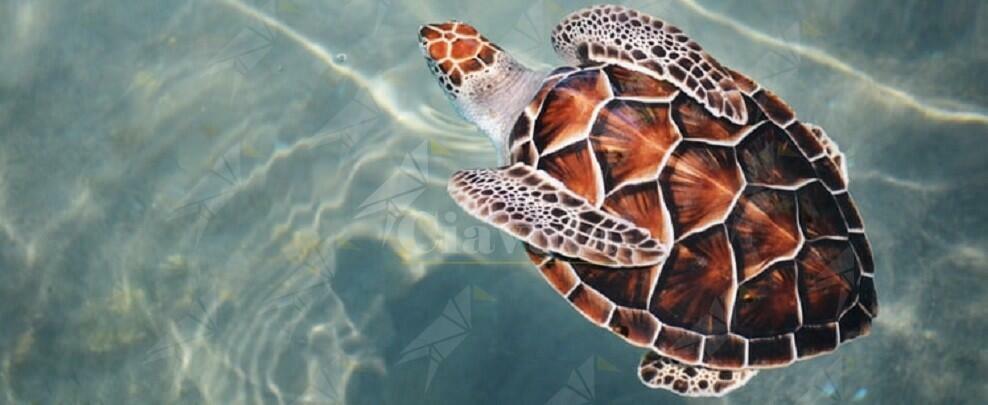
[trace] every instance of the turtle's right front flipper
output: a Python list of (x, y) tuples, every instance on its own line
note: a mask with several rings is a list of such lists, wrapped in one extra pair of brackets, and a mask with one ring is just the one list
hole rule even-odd
[(739, 125), (745, 125), (748, 120), (748, 108), (741, 92), (742, 88), (728, 70), (679, 29), (651, 16), (622, 6), (598, 5), (576, 11), (568, 16), (553, 30), (552, 42), (555, 49), (568, 63), (582, 65), (593, 62), (604, 63), (623, 63), (639, 67), (663, 80), (673, 83), (692, 98), (704, 104), (709, 112), (716, 117), (724, 117)]
[(559, 181), (525, 164), (519, 163), (512, 166), (498, 169), (479, 169), (460, 171), (454, 174), (448, 184), (448, 192), (464, 210), (481, 220), (491, 224), (540, 249), (604, 266), (644, 266), (660, 263), (667, 255), (667, 250), (650, 236), (649, 231), (592, 206), (584, 199), (571, 192)]

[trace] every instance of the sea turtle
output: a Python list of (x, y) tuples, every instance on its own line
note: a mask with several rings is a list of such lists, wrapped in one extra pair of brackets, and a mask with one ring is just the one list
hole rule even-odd
[(522, 240), (530, 257), (552, 287), (589, 320), (616, 333), (630, 343), (648, 349), (637, 370), (643, 384), (689, 396), (720, 396), (743, 385), (760, 369), (780, 367), (835, 350), (842, 343), (868, 333), (877, 309), (872, 255), (859, 213), (847, 190), (848, 179), (844, 155), (820, 127), (799, 121), (791, 108), (775, 94), (715, 60), (679, 29), (635, 10), (617, 6), (595, 6), (571, 13), (552, 31), (552, 46), (568, 65), (546, 73), (528, 69), (467, 24), (456, 21), (420, 27), (420, 43), (428, 64), (459, 113), (491, 137), (502, 167), (455, 172), (448, 184), (448, 192), (466, 212)]

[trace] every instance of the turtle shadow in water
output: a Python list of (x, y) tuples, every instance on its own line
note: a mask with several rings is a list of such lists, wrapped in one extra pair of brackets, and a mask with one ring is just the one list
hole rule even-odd
[(478, 265), (461, 256), (448, 256), (445, 261), (430, 267), (425, 276), (410, 286), (387, 293), (381, 310), (373, 315), (390, 325), (391, 337), (372, 349), (380, 351), (387, 371), (366, 367), (356, 370), (346, 390), (349, 402), (368, 403), (430, 404), (435, 403), (541, 403), (549, 400), (567, 385), (573, 371), (585, 363), (589, 355), (605, 359), (614, 366), (607, 372), (597, 373), (594, 398), (625, 399), (645, 390), (631, 375), (641, 353), (603, 330), (586, 326), (583, 318), (552, 290), (530, 264)]
[[(386, 324), (390, 335), (386, 340), (378, 339), (372, 350), (380, 354), (388, 370), (386, 378), (380, 370), (367, 367), (356, 370), (346, 390), (348, 403), (435, 403), (440, 399), (460, 398), (463, 403), (471, 403), (478, 393), (448, 391), (461, 389), (462, 385), (446, 383), (465, 372), (475, 375), (482, 374), (481, 370), (445, 364), (447, 359), (454, 363), (474, 361), (483, 355), (476, 353), (462, 353), (465, 341), (475, 340), (472, 325), (491, 323), (490, 311), (477, 303), (492, 303), (492, 297), (477, 287), (488, 283), (496, 275), (494, 271), (479, 271), (469, 265), (439, 263), (429, 269), (422, 279), (401, 285), (372, 282), (362, 275), (354, 274), (363, 284), (372, 283), (372, 288), (378, 288), (377, 298), (361, 297), (362, 300), (379, 300), (378, 309), (366, 319), (368, 325)], [(394, 262), (387, 264), (403, 275), (400, 260), (393, 256)], [(464, 263), (464, 258), (450, 257), (449, 262)], [(379, 248), (380, 242), (367, 242), (370, 247)], [(364, 270), (378, 267), (364, 263)], [(337, 287), (344, 290), (348, 287), (340, 282)], [(353, 259), (366, 261), (366, 256)], [(436, 380), (429, 384), (432, 377)]]
[(330, 281), (340, 300), (349, 319), (357, 326), (363, 328), (362, 333), (369, 339), (386, 339), (380, 332), (386, 332), (389, 338), (392, 332), (377, 329), (386, 325), (379, 325), (378, 319), (388, 314), (380, 308), (387, 308), (388, 303), (412, 286), (412, 281), (399, 256), (386, 245), (375, 239), (355, 239), (346, 242), (346, 247), (338, 249), (336, 253), (336, 270)]
[(346, 387), (339, 387), (339, 391), (345, 393), (344, 403), (363, 404), (376, 404), (387, 403), (381, 386), (386, 385), (386, 377), (373, 359), (385, 348), (391, 346), (396, 340), (394, 311), (390, 309), (394, 300), (411, 287), (412, 281), (401, 260), (396, 253), (376, 239), (354, 239), (346, 242), (346, 246), (336, 251), (336, 270), (329, 282), (338, 297), (349, 322), (356, 330), (351, 334), (354, 338), (341, 346), (346, 356), (361, 360), (372, 359), (358, 363), (345, 381)]
[(507, 356), (498, 353), (498, 343), (507, 340), (501, 336), (507, 328), (499, 328), (498, 304), (497, 291), (508, 271), (498, 266), (480, 266), (469, 264), (468, 257), (452, 256), (446, 258), (447, 263), (434, 264), (421, 280), (410, 282), (399, 258), (387, 250), (381, 251), (380, 241), (358, 241), (353, 244), (375, 250), (373, 262), (356, 250), (338, 258), (339, 271), (334, 279), (335, 286), (354, 320), (367, 339), (362, 344), (366, 349), (382, 357), (386, 370), (368, 364), (355, 369), (345, 389), (347, 403), (399, 403), (403, 404), (448, 402), (457, 403), (471, 403), (498, 396), (501, 390), (490, 384), (480, 382), (498, 371), (481, 368)]

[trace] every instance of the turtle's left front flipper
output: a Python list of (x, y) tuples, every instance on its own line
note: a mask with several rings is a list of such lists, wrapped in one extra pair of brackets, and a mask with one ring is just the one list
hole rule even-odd
[(453, 175), (448, 184), (448, 192), (464, 210), (481, 220), (491, 224), (540, 249), (604, 266), (645, 266), (660, 263), (668, 255), (665, 247), (651, 237), (649, 231), (591, 205), (583, 198), (568, 190), (565, 185), (544, 173), (522, 163), (497, 169), (479, 169), (459, 171)]

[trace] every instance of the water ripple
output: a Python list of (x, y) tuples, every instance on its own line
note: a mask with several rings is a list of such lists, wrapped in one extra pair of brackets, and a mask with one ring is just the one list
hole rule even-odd
[[(863, 82), (870, 87), (900, 103), (919, 112), (929, 119), (961, 123), (974, 123), (988, 126), (988, 115), (972, 111), (954, 111), (928, 105), (923, 102), (917, 97), (901, 89), (882, 83), (863, 71), (820, 50), (801, 44), (781, 40), (741, 24), (737, 20), (714, 12), (702, 6), (694, 0), (677, 0), (698, 14), (721, 25), (726, 26), (756, 42), (767, 45), (788, 50)], [(957, 100), (950, 102), (960, 104)]]

